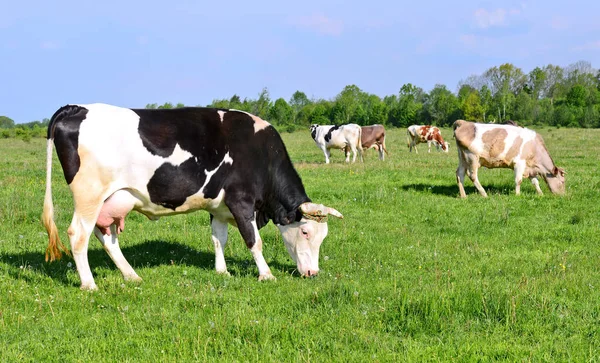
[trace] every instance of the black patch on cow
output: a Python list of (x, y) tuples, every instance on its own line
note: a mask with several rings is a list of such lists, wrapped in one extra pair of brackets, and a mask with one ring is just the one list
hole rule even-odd
[(317, 127), (315, 126), (316, 127), (312, 127), (311, 130), (311, 135), (314, 141), (316, 137), (316, 133)]
[(204, 183), (206, 179), (203, 167), (194, 158), (190, 158), (178, 166), (166, 162), (157, 169), (148, 184), (148, 191), (152, 202), (166, 208), (175, 209), (183, 204), (188, 197), (196, 193)]
[(78, 152), (78, 143), (79, 131), (81, 123), (86, 117), (89, 110), (81, 106), (71, 105), (67, 105), (62, 107), (54, 113), (48, 126), (47, 139), (54, 139), (54, 143), (56, 147), (57, 154), (62, 167), (65, 179), (70, 185), (80, 168), (80, 158)]
[(152, 154), (167, 158), (172, 154), (177, 144), (182, 149), (192, 154), (193, 157), (187, 160), (178, 167), (167, 162), (158, 168), (148, 184), (148, 190), (152, 202), (169, 208), (174, 209), (183, 204), (188, 197), (198, 192), (206, 179), (206, 172), (217, 168), (229, 150), (223, 130), (221, 119), (217, 109), (197, 108), (180, 108), (176, 109), (161, 109), (157, 110), (139, 109), (132, 110), (140, 117), (138, 129), (144, 147)]
[(332, 132), (339, 129), (341, 127), (338, 125), (334, 125), (336, 126), (331, 127), (328, 131), (324, 137), (325, 142), (327, 142), (327, 143), (331, 140), (332, 136)]

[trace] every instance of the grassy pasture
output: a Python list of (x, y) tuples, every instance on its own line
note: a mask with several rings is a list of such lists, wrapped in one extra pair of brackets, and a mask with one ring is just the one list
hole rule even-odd
[[(543, 184), (544, 196), (537, 196), (531, 183), (525, 180), (520, 197), (515, 196), (512, 171), (480, 169), (480, 179), (490, 198), (479, 198), (471, 182), (466, 180), (467, 199), (460, 201), (454, 175), (457, 164), (456, 149), (449, 129), (441, 130), (451, 144), (450, 153), (426, 152), (426, 145), (420, 145), (420, 155), (408, 154), (404, 130), (390, 130), (387, 143), (391, 155), (382, 163), (371, 149), (364, 164), (344, 165), (341, 152), (332, 152), (332, 165), (324, 165), (324, 157), (305, 130), (282, 136), (312, 200), (332, 206), (344, 214), (344, 220), (330, 219), (328, 236), (321, 249), (321, 274), (315, 279), (300, 279), (275, 227), (271, 223), (261, 231), (265, 244), (264, 255), (278, 281), (258, 283), (256, 267), (238, 232), (230, 227), (230, 240), (225, 251), (231, 278), (216, 274), (207, 212), (178, 216), (152, 222), (137, 213), (129, 215), (120, 241), (124, 254), (144, 281), (140, 284), (127, 284), (95, 238), (91, 239), (89, 257), (99, 292), (80, 292), (78, 276), (71, 258), (48, 264), (43, 261), (47, 238), (39, 219), (43, 202), (45, 175), (45, 140), (0, 139), (0, 361), (440, 361), (523, 361), (600, 361), (600, 202), (600, 130), (539, 128), (556, 163), (567, 170), (567, 196), (554, 197)], [(72, 200), (55, 155), (53, 186), (56, 219), (63, 241), (68, 243), (66, 231), (72, 215)]]

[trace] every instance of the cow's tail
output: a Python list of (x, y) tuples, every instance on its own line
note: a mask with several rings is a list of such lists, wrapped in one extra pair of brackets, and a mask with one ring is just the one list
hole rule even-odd
[(407, 130), (407, 146), (410, 150), (412, 137), (413, 136), (411, 131), (409, 127)]
[(63, 252), (70, 256), (69, 250), (64, 246), (60, 240), (58, 231), (54, 219), (54, 212), (51, 187), (52, 181), (53, 144), (53, 124), (55, 120), (53, 118), (48, 127), (47, 151), (46, 168), (46, 186), (42, 218), (42, 222), (48, 234), (49, 242), (45, 255), (45, 261), (53, 261), (61, 258)]
[(362, 128), (360, 125), (358, 128), (358, 138), (356, 147), (358, 152), (359, 153), (361, 162), (364, 162), (363, 156), (362, 139)]
[(386, 139), (385, 132), (382, 139), (382, 147), (386, 154), (389, 155), (389, 154), (385, 145), (385, 137)]

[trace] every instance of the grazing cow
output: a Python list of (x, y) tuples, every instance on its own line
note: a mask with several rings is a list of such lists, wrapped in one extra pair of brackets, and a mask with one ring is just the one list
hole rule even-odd
[(126, 280), (141, 280), (120, 251), (117, 235), (123, 231), (125, 216), (134, 209), (151, 219), (205, 209), (211, 216), (212, 239), (215, 249), (215, 268), (218, 273), (228, 274), (223, 253), (228, 235), (228, 223), (237, 226), (258, 267), (259, 280), (275, 279), (263, 256), (259, 229), (272, 220), (280, 230), (287, 249), (302, 275), (313, 276), (319, 272), (318, 262), (320, 245), (328, 233), (327, 216), (344, 217), (335, 209), (311, 202), (295, 169), (280, 136), (270, 124), (255, 116), (239, 111), (207, 108), (149, 109), (128, 109), (102, 104), (64, 106), (54, 114), (48, 127), (46, 192), (42, 219), (50, 238), (45, 260), (61, 258), (61, 250), (68, 252), (60, 242), (54, 221), (51, 188), (51, 173), (53, 140), (66, 179), (74, 198), (74, 214), (68, 233), (73, 254), (83, 289), (97, 289), (87, 258), (89, 236), (93, 231)]
[(346, 162), (349, 162), (350, 150), (352, 151), (353, 155), (352, 162), (356, 162), (357, 152), (360, 156), (361, 163), (363, 160), (361, 141), (362, 128), (357, 124), (333, 125), (325, 125), (321, 126), (315, 124), (310, 126), (311, 135), (316, 144), (325, 154), (326, 163), (330, 162), (330, 148), (345, 150)]
[(384, 126), (379, 124), (368, 126), (362, 126), (361, 128), (362, 132), (361, 141), (362, 148), (365, 150), (372, 148), (376, 149), (379, 153), (379, 159), (384, 161), (384, 150), (387, 155), (388, 152), (385, 145), (385, 130)]
[(530, 178), (538, 194), (542, 194), (537, 177), (542, 176), (553, 194), (563, 194), (565, 190), (565, 173), (563, 169), (557, 167), (550, 156), (541, 136), (530, 129), (509, 125), (487, 124), (475, 123), (457, 119), (453, 126), (459, 157), (459, 165), (456, 173), (460, 196), (466, 197), (463, 184), (465, 173), (468, 175), (481, 195), (487, 198), (487, 194), (478, 180), (478, 170), (480, 166), (491, 168), (510, 168), (514, 169), (516, 187), (516, 194), (520, 195), (520, 187), (523, 177)]
[(441, 135), (439, 128), (429, 125), (410, 125), (407, 130), (407, 143), (409, 148), (409, 152), (412, 152), (413, 148), (417, 154), (418, 152), (416, 147), (419, 143), (423, 143), (427, 142), (428, 146), (428, 152), (431, 152), (431, 147), (432, 143), (437, 145), (435, 146), (441, 148), (444, 152), (448, 152), (448, 143), (444, 141), (443, 137)]

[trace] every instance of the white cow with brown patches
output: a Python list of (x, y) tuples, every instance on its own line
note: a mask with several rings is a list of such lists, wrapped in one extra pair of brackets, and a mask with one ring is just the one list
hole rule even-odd
[(538, 194), (542, 194), (539, 184), (538, 175), (544, 179), (553, 194), (564, 194), (565, 188), (565, 171), (554, 164), (541, 136), (533, 130), (509, 125), (487, 124), (475, 123), (457, 119), (453, 126), (458, 151), (459, 163), (456, 173), (460, 196), (464, 198), (466, 194), (463, 186), (465, 173), (468, 175), (481, 195), (487, 198), (487, 194), (479, 182), (477, 173), (480, 166), (491, 168), (510, 168), (514, 169), (516, 187), (516, 194), (520, 195), (520, 187), (523, 177), (529, 178), (535, 187)]
[(431, 147), (432, 143), (436, 145), (436, 148), (441, 148), (444, 152), (448, 153), (448, 143), (444, 141), (444, 140), (438, 127), (433, 126), (429, 125), (412, 125), (407, 128), (407, 142), (410, 153), (414, 149), (416, 153), (419, 153), (416, 146), (420, 143), (428, 143), (428, 152), (431, 152)]

